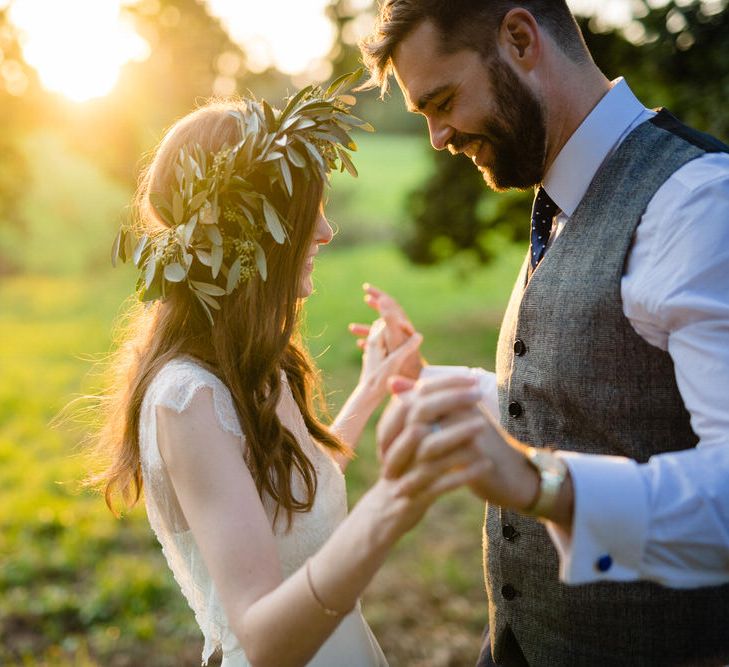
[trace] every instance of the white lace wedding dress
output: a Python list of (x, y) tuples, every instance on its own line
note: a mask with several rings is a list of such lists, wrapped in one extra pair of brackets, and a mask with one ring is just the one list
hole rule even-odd
[[(217, 592), (182, 512), (158, 449), (156, 438), (156, 406), (163, 406), (180, 412), (184, 411), (197, 391), (206, 386), (212, 390), (216, 414), (222, 428), (238, 437), (244, 448), (244, 440), (229, 391), (217, 377), (191, 358), (185, 357), (168, 362), (152, 381), (143, 400), (140, 423), (140, 447), (146, 506), (149, 520), (173, 574), (193, 612), (204, 637), (202, 660), (205, 666), (216, 648), (223, 651), (222, 667), (243, 667), (249, 664), (228, 623)], [(318, 487), (312, 511), (294, 514), (291, 531), (286, 532), (286, 521), (277, 521), (274, 532), (283, 573), (286, 578), (303, 565), (308, 557), (315, 553), (347, 514), (344, 478), (338, 466), (326, 452), (312, 441), (283, 374), (284, 379), (278, 413), (283, 424), (290, 429), (314, 465), (318, 479)], [(312, 667), (378, 667), (388, 665), (381, 650), (364, 619), (358, 606), (344, 619), (308, 664)], [(273, 526), (274, 502), (269, 498), (264, 498), (265, 510)]]

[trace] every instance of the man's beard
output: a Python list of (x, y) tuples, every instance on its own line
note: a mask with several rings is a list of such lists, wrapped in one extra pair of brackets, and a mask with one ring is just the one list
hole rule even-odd
[(474, 141), (482, 141), (488, 145), (493, 156), (489, 163), (482, 167), (484, 180), (493, 190), (502, 191), (511, 188), (528, 188), (543, 181), (546, 153), (546, 127), (543, 109), (537, 97), (517, 76), (505, 62), (496, 56), (489, 65), (489, 73), (495, 110), (488, 119), (484, 117), (481, 134), (455, 134), (450, 143), (454, 152)]

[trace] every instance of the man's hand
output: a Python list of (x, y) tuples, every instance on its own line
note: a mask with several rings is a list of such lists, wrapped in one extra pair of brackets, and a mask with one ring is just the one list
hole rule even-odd
[[(477, 472), (472, 451), (462, 446), (476, 436), (481, 424), (478, 420), (465, 421), (457, 418), (458, 414), (475, 406), (480, 397), (474, 378), (459, 376), (443, 376), (428, 381), (415, 383), (407, 378), (394, 378), (390, 384), (394, 395), (378, 425), (378, 442), (380, 455), (385, 458), (381, 474), (385, 480), (397, 480), (397, 495), (416, 496), (425, 492), (438, 494), (469, 483)], [(417, 456), (419, 444), (432, 442), (439, 447), (442, 455), (428, 459)]]
[[(480, 393), (475, 378), (453, 375), (446, 375), (416, 382), (404, 377), (395, 377), (389, 382), (393, 396), (377, 425), (377, 438), (378, 448), (381, 458), (385, 458), (390, 448), (398, 438), (408, 440), (411, 449), (403, 449), (397, 460), (390, 461), (388, 465), (389, 477), (397, 477), (408, 464), (410, 455), (414, 455), (420, 441), (429, 432), (442, 427), (440, 420), (445, 419), (453, 411), (474, 407), (480, 398)], [(446, 394), (444, 401), (439, 403), (442, 394)]]
[(468, 483), (473, 492), (484, 500), (519, 511), (528, 508), (535, 500), (539, 487), (538, 475), (525, 458), (523, 445), (507, 434), (484, 407), (479, 403), (481, 396), (472, 377), (446, 376), (418, 382), (410, 390), (393, 397), (377, 427), (378, 446), (383, 460), (383, 475), (387, 478), (401, 478), (401, 493), (410, 494), (424, 481), (423, 464), (436, 464), (445, 460), (454, 460), (463, 483)]

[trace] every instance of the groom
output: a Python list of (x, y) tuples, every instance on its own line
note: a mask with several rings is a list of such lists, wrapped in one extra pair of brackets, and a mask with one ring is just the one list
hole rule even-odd
[[(494, 190), (538, 186), (532, 217), (532, 242), (501, 327), (496, 366), (500, 426), (484, 415), (481, 435), (468, 446), (482, 458), (481, 477), (470, 486), (488, 503), (484, 542), (490, 627), (479, 665), (717, 665), (729, 662), (729, 594), (727, 558), (729, 537), (717, 517), (729, 516), (729, 290), (729, 147), (680, 123), (666, 111), (651, 112), (638, 102), (623, 79), (609, 82), (594, 64), (564, 0), (384, 0), (375, 31), (361, 46), (374, 83), (385, 89), (393, 72), (411, 111), (425, 115), (433, 147), (467, 154)], [(447, 398), (459, 390), (437, 382), (391, 404), (377, 431), (382, 448), (393, 447), (385, 460), (391, 475), (400, 474), (410, 456), (437, 456), (439, 423), (472, 416), (446, 413)], [(435, 421), (432, 431), (413, 424)], [(627, 583), (641, 578), (665, 583)]]

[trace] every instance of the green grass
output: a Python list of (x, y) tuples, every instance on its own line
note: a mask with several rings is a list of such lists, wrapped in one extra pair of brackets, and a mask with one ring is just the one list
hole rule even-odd
[[(53, 416), (77, 393), (94, 381), (84, 378), (92, 366), (87, 357), (105, 353), (110, 347), (109, 329), (132, 279), (128, 271), (102, 272), (92, 281), (85, 278), (23, 276), (5, 280), (0, 287), (0, 301), (7, 306), (0, 315), (1, 366), (0, 402), (0, 662), (47, 659), (55, 653), (73, 662), (87, 651), (106, 666), (121, 656), (155, 655), (152, 665), (178, 664), (179, 649), (194, 664), (199, 643), (194, 622), (169, 575), (140, 507), (121, 522), (114, 520), (97, 497), (79, 492), (77, 483), (84, 472), (84, 462), (78, 455), (79, 432), (48, 427)], [(499, 262), (464, 281), (447, 267), (427, 270), (410, 267), (392, 248), (383, 245), (330, 250), (320, 256), (316, 272), (317, 293), (306, 304), (311, 347), (325, 373), (335, 408), (357, 378), (359, 355), (345, 326), (350, 320), (368, 321), (371, 313), (361, 300), (360, 283), (369, 279), (399, 296), (426, 337), (425, 352), (432, 361), (492, 366), (497, 321), (521, 253), (509, 248)], [(461, 599), (459, 622), (470, 619), (459, 631), (470, 638), (467, 651), (474, 652), (484, 613), (480, 566), (479, 504), (467, 495), (455, 495), (433, 510), (431, 520), (405, 539), (368, 595), (366, 609), (394, 664), (407, 664), (418, 645), (401, 644), (402, 609), (416, 616), (417, 633), (449, 621), (441, 607)], [(351, 498), (358, 497), (377, 475), (371, 427), (349, 475)], [(431, 600), (432, 586), (441, 592), (439, 602)]]
[(20, 212), (26, 222), (25, 228), (20, 230), (0, 225), (0, 252), (10, 253), (13, 263), (33, 273), (74, 275), (82, 271), (97, 270), (108, 263), (111, 230), (120, 223), (129, 199), (129, 191), (112, 181), (87, 160), (69, 152), (63, 141), (52, 133), (32, 135), (26, 142), (26, 157), (30, 167), (29, 193), (21, 203)]
[(409, 192), (425, 179), (431, 168), (429, 157), (430, 146), (425, 135), (395, 135), (358, 133), (356, 139), (359, 149), (353, 156), (360, 176), (355, 180), (348, 173), (333, 175), (331, 193), (327, 210), (330, 219), (339, 230), (339, 243), (364, 242), (392, 238), (404, 220), (403, 207)]
[[(127, 215), (131, 192), (112, 181), (87, 160), (70, 152), (60, 138), (49, 133), (31, 136), (26, 142), (25, 153), (31, 169), (28, 193), (19, 207), (26, 223), (24, 228), (0, 224), (0, 254), (8, 256), (13, 264), (31, 273), (74, 275), (84, 272), (102, 270), (107, 266), (111, 243), (117, 226)], [(360, 132), (356, 138), (360, 148), (354, 156), (360, 175), (356, 180), (346, 173), (333, 173), (332, 187), (327, 193), (327, 212), (333, 225), (339, 230), (338, 245), (392, 238), (403, 219), (403, 206), (407, 194), (429, 173), (428, 144), (421, 136), (371, 134)]]
[[(43, 197), (33, 190), (24, 205), (33, 219), (22, 242), (8, 233), (4, 237), (28, 271), (0, 280), (0, 611), (0, 665), (141, 665), (158, 667), (199, 664), (201, 644), (197, 626), (166, 566), (140, 506), (119, 522), (110, 515), (99, 498), (79, 489), (87, 467), (79, 448), (83, 429), (51, 426), (52, 420), (72, 398), (98, 385), (92, 360), (111, 350), (111, 328), (134, 281), (133, 271), (108, 267), (107, 254), (116, 209), (129, 195), (80, 159), (61, 151), (47, 164), (36, 163), (36, 177), (48, 181)], [(318, 257), (315, 275), (316, 292), (306, 304), (308, 338), (324, 374), (332, 408), (342, 403), (359, 373), (359, 354), (345, 326), (352, 321), (368, 321), (373, 316), (362, 300), (361, 284), (367, 280), (394, 293), (425, 336), (424, 353), (431, 362), (492, 366), (497, 328), (522, 252), (506, 245), (493, 265), (465, 275), (451, 267), (413, 268), (389, 243), (364, 243), (361, 239), (392, 235), (392, 224), (401, 218), (402, 192), (428, 169), (417, 140), (377, 137), (362, 144), (361, 179), (341, 201), (333, 193), (331, 205), (343, 233)], [(470, 664), (475, 658), (486, 610), (481, 571), (480, 525), (482, 506), (463, 490), (440, 501), (421, 524), (401, 541), (365, 596), (364, 609), (393, 666)], [(371, 425), (348, 473), (349, 498), (354, 501), (377, 476)], [(347, 225), (360, 225), (349, 237), (361, 242), (347, 245)], [(50, 144), (38, 140), (29, 150), (41, 150)], [(339, 179), (336, 192), (346, 192), (345, 180)]]

